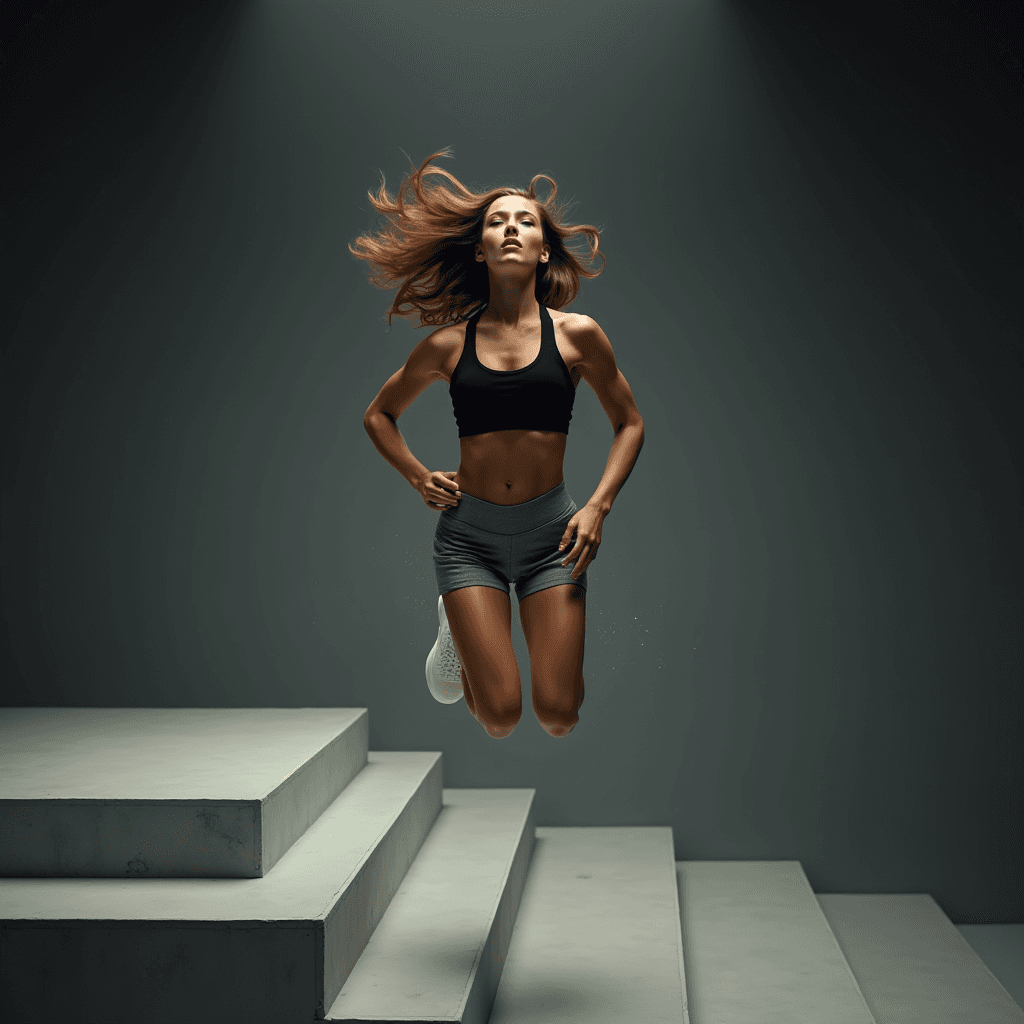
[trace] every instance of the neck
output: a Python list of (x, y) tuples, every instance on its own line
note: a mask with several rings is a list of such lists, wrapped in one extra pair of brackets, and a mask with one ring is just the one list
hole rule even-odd
[(497, 320), (506, 326), (517, 327), (521, 321), (532, 321), (539, 312), (539, 303), (535, 295), (536, 273), (534, 272), (527, 281), (501, 280), (491, 279), (488, 303), (486, 313), (488, 320)]

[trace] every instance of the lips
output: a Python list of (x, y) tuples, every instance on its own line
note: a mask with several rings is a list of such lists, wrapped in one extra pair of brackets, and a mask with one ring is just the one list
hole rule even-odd
[(504, 248), (510, 246), (522, 247), (518, 241), (514, 239), (509, 239), (504, 242), (501, 247)]

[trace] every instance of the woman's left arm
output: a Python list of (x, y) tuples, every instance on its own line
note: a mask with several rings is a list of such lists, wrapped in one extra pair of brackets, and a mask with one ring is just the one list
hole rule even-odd
[(579, 367), (581, 375), (595, 392), (612, 425), (615, 436), (601, 481), (587, 505), (599, 508), (607, 516), (616, 496), (630, 474), (644, 442), (644, 424), (628, 383), (616, 364), (611, 343), (599, 325), (590, 316), (576, 315), (573, 338), (583, 357)]
[(602, 524), (616, 496), (630, 474), (644, 442), (644, 424), (627, 381), (617, 368), (611, 344), (597, 323), (589, 316), (577, 315), (573, 327), (573, 338), (584, 357), (579, 367), (582, 376), (594, 390), (611, 422), (615, 435), (604, 473), (596, 490), (584, 507), (579, 509), (568, 522), (558, 550), (565, 550), (576, 533), (576, 543), (562, 563), (576, 562), (571, 578), (578, 579), (594, 559), (601, 542)]

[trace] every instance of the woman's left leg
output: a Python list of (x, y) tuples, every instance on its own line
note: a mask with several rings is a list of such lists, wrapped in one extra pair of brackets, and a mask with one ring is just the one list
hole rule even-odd
[(584, 697), (583, 666), (585, 631), (586, 589), (578, 584), (562, 584), (538, 591), (519, 600), (520, 617), (530, 656), (532, 701), (535, 714), (546, 731), (554, 737), (566, 736), (578, 721), (578, 711)]

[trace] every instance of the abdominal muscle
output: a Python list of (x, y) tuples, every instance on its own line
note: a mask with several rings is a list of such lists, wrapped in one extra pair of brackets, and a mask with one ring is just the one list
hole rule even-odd
[(461, 460), (456, 479), (458, 487), (463, 493), (498, 505), (513, 505), (532, 500), (559, 485), (563, 479), (563, 460), (568, 436), (561, 432), (517, 429), (491, 432), (460, 438)]
[[(554, 431), (513, 429), (489, 432), (460, 438), (461, 460), (456, 479), (459, 489), (466, 494), (498, 505), (513, 505), (532, 500), (559, 485), (563, 479), (563, 462), (568, 434)], [(494, 341), (494, 328), (477, 324), (477, 354), (486, 360), (499, 363), (491, 369), (513, 369), (508, 365), (501, 365), (504, 360), (525, 366), (536, 352), (536, 341), (528, 341), (517, 347), (514, 341)], [(563, 326), (568, 314), (555, 310), (548, 310), (552, 317), (556, 346), (570, 372), (574, 386), (579, 384), (581, 354)], [(461, 356), (467, 324), (463, 322), (450, 327), (447, 333), (449, 349), (438, 375), (450, 385), (452, 375)]]

